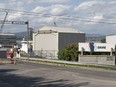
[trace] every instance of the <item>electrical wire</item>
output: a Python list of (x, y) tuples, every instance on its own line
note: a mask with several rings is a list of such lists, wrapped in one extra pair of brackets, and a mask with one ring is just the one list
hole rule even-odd
[(81, 17), (77, 17), (65, 16), (52, 16), (54, 15), (40, 13), (32, 12), (25, 11), (17, 10), (8, 9), (0, 8), (0, 12), (5, 12), (16, 13), (17, 11), (17, 14), (26, 15), (31, 15), (41, 17), (41, 16), (44, 17), (51, 17), (65, 20), (70, 20), (77, 21), (90, 22), (102, 23), (103, 25), (103, 23), (106, 24), (116, 24), (116, 22), (113, 21), (116, 21), (116, 20), (111, 20), (107, 19), (109, 20), (100, 21), (96, 19), (93, 19)]

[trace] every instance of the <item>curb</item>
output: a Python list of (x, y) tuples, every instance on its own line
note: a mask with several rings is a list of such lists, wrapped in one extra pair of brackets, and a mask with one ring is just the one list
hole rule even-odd
[(16, 64), (17, 63), (16, 60), (11, 60), (13, 61), (9, 60), (0, 59), (0, 64)]

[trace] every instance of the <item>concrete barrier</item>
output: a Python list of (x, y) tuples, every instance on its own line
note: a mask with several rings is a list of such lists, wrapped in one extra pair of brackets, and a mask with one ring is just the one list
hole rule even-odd
[(115, 65), (115, 56), (105, 55), (79, 55), (79, 61), (80, 63), (84, 63), (97, 64), (111, 65)]

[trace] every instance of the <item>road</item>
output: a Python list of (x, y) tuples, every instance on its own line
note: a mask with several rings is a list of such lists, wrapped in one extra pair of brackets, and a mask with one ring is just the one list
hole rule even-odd
[(98, 69), (82, 68), (76, 67), (62, 66), (52, 65), (37, 63), (22, 62), (18, 62), (16, 65), (10, 64), (6, 64), (0, 65), (0, 87), (116, 87), (116, 71), (114, 71)]

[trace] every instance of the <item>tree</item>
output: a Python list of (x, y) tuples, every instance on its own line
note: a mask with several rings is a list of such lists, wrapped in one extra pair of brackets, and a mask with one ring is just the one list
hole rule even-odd
[(58, 52), (58, 59), (61, 60), (73, 61), (77, 61), (78, 59), (78, 44), (72, 44), (63, 49)]
[(106, 43), (106, 39), (104, 37), (102, 40), (101, 38), (101, 43)]

